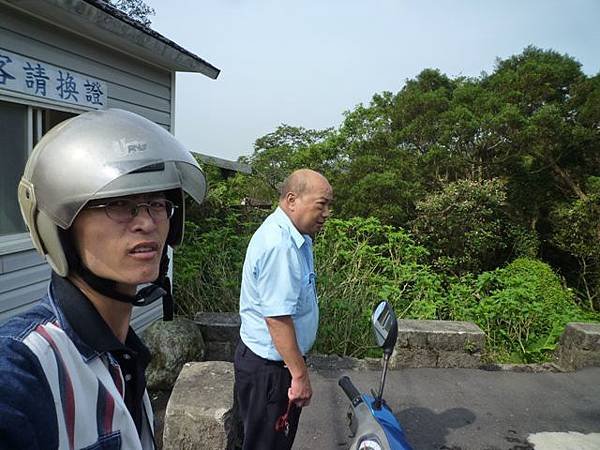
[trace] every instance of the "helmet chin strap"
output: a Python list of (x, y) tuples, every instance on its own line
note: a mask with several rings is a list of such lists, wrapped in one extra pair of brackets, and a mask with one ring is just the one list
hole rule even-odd
[(167, 253), (167, 246), (165, 245), (161, 258), (159, 274), (158, 278), (152, 283), (142, 288), (134, 295), (125, 294), (117, 290), (117, 282), (113, 280), (98, 276), (91, 271), (83, 264), (76, 251), (69, 252), (70, 256), (68, 262), (71, 270), (79, 275), (92, 289), (105, 296), (118, 301), (131, 304), (134, 306), (147, 306), (162, 298), (163, 300), (163, 321), (169, 321), (173, 319), (174, 304), (171, 292), (171, 284), (168, 274), (168, 269), (170, 260)]
[(131, 304), (135, 306), (146, 306), (151, 304), (160, 299), (167, 292), (157, 282), (161, 277), (151, 284), (142, 288), (134, 295), (130, 295), (120, 292), (117, 288), (117, 283), (113, 280), (94, 275), (85, 265), (81, 264), (74, 270), (92, 289), (105, 296), (118, 301)]
[(134, 306), (147, 306), (162, 298), (163, 300), (163, 321), (171, 321), (173, 318), (174, 302), (171, 294), (171, 284), (168, 275), (169, 258), (165, 250), (161, 259), (161, 267), (159, 277), (152, 283), (144, 287), (137, 292), (135, 296), (125, 294), (117, 290), (117, 283), (113, 280), (100, 277), (92, 273), (88, 268), (81, 264), (76, 271), (88, 285), (99, 293), (115, 300), (126, 303), (130, 303)]

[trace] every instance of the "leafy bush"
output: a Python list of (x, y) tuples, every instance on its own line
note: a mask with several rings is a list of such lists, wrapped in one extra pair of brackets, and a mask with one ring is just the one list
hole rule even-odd
[(519, 258), (503, 268), (481, 274), (476, 278), (472, 276), (464, 277), (449, 287), (448, 302), (452, 319), (472, 321), (479, 325), (487, 336), (488, 358), (496, 361), (513, 362), (535, 362), (547, 360), (556, 346), (559, 337), (568, 321), (600, 321), (600, 315), (586, 312), (576, 304), (573, 293), (564, 287), (558, 277), (546, 263), (535, 259)]
[(381, 299), (386, 299), (392, 303), (400, 317), (427, 319), (438, 319), (438, 311), (443, 305), (443, 291), (440, 277), (433, 273), (422, 261), (427, 254), (424, 248), (417, 245), (404, 230), (385, 225), (375, 218), (355, 218), (348, 220), (331, 219), (315, 242), (315, 256), (320, 304), (320, 324), (316, 350), (323, 353), (331, 353), (361, 357), (367, 355), (374, 348), (370, 328), (370, 315), (376, 303)]
[(211, 312), (238, 311), (238, 306), (242, 268), (246, 248), (252, 234), (261, 221), (247, 215), (231, 214), (225, 220), (213, 219), (205, 219), (202, 227), (192, 222), (186, 222), (184, 241), (182, 245), (176, 249), (174, 259), (174, 290), (176, 294), (177, 314), (192, 318), (199, 311)]
[(500, 362), (531, 362), (548, 360), (567, 322), (574, 321), (600, 321), (600, 315), (586, 312), (577, 305), (573, 293), (562, 285), (561, 281), (548, 265), (536, 259), (520, 258), (505, 267), (475, 276), (470, 274), (461, 277), (437, 274), (425, 263), (428, 251), (416, 244), (406, 231), (382, 224), (376, 219), (354, 218), (350, 220), (330, 220), (315, 244), (315, 258), (317, 266), (321, 316), (316, 351), (361, 357), (373, 353), (369, 321), (372, 308), (382, 298), (391, 302), (400, 318), (455, 320), (471, 321), (479, 325), (487, 336), (487, 359)]
[[(542, 361), (549, 358), (566, 323), (572, 321), (600, 321), (600, 314), (586, 312), (578, 306), (571, 291), (564, 288), (560, 280), (547, 264), (535, 259), (521, 258), (502, 268), (475, 276), (470, 274), (459, 277), (435, 273), (426, 263), (427, 250), (417, 244), (405, 230), (382, 224), (377, 218), (354, 218), (349, 220), (331, 219), (315, 242), (315, 257), (320, 305), (320, 324), (315, 352), (362, 357), (376, 354), (370, 328), (370, 314), (378, 301), (385, 298), (392, 304), (399, 318), (459, 320), (471, 321), (479, 325), (487, 335), (487, 359), (500, 362), (523, 362)], [(201, 226), (187, 222), (185, 242), (175, 253), (175, 287), (179, 314), (192, 317), (199, 311), (237, 311), (243, 261), (249, 239), (266, 213), (261, 212), (250, 215), (230, 214), (226, 220), (206, 219)]]

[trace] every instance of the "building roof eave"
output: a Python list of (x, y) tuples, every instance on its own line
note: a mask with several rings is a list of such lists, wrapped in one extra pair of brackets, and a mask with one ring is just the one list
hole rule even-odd
[(221, 169), (228, 170), (233, 172), (237, 172), (245, 174), (251, 174), (252, 170), (250, 165), (236, 161), (233, 161), (213, 156), (200, 153), (195, 151), (190, 152), (199, 160), (203, 162), (217, 167)]
[(172, 71), (193, 72), (201, 73), (213, 79), (218, 77), (220, 70), (206, 61), (157, 32), (132, 19), (103, 0), (0, 0), (0, 3), (7, 4), (26, 13), (33, 15), (43, 20), (96, 41), (132, 56), (158, 66)]

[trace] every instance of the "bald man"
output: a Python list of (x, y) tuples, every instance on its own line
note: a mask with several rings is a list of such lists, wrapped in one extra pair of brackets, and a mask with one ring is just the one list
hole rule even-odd
[(235, 392), (239, 413), (244, 425), (243, 450), (290, 449), (293, 443), (302, 407), (307, 406), (313, 394), (305, 361), (305, 356), (315, 341), (318, 325), (318, 311), (312, 245), (312, 236), (320, 230), (329, 216), (333, 193), (331, 185), (320, 173), (307, 169), (294, 171), (284, 182), (280, 193), (279, 206), (254, 233), (247, 250), (243, 270), (240, 299), (241, 337), (235, 356)]

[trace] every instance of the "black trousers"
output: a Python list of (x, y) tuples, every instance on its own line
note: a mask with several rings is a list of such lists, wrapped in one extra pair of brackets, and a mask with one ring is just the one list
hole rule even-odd
[(289, 427), (287, 432), (275, 430), (275, 425), (279, 417), (286, 413), (288, 406), (288, 390), (291, 384), (291, 374), (282, 362), (266, 360), (255, 354), (242, 343), (241, 339), (236, 350), (234, 362), (235, 374), (235, 392), (237, 407), (237, 412), (243, 424), (244, 430), (243, 450), (284, 450), (291, 449), (295, 436), (301, 412), (301, 408), (294, 406), (290, 409), (288, 416)]

